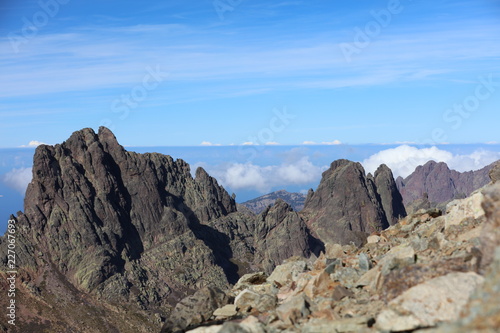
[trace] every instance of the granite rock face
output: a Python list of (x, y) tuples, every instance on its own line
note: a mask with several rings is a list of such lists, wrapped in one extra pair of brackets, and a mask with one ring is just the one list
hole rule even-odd
[(404, 205), (408, 208), (416, 201), (426, 199), (434, 206), (456, 199), (464, 198), (468, 196), (474, 191), (484, 186), (490, 182), (489, 172), (493, 169), (495, 163), (489, 165), (477, 171), (459, 172), (451, 169), (443, 162), (430, 161), (422, 166), (418, 166), (414, 172), (404, 179), (400, 176), (396, 181), (397, 186), (403, 198)]
[(385, 229), (391, 224), (395, 223), (397, 218), (406, 215), (389, 169), (385, 166), (381, 166), (377, 171), (375, 179), (370, 175), (366, 176), (361, 164), (346, 160), (337, 160), (331, 164), (330, 168), (323, 173), (321, 181), (316, 191), (309, 191), (302, 213), (308, 224), (315, 234), (324, 242), (347, 244), (352, 243), (359, 245), (364, 242), (367, 234)]
[(275, 204), (258, 216), (254, 238), (256, 251), (255, 262), (260, 263), (264, 270), (269, 274), (278, 265), (285, 260), (293, 256), (309, 257), (313, 253), (318, 254), (325, 249), (322, 242), (312, 237), (306, 225), (297, 212), (288, 204), (280, 199), (278, 199)]

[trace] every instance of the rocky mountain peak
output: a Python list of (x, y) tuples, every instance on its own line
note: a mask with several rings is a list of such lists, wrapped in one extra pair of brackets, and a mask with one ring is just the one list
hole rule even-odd
[(443, 208), (446, 203), (454, 199), (463, 198), (471, 194), (475, 190), (488, 184), (490, 180), (488, 174), (495, 164), (489, 165), (479, 170), (475, 171), (460, 172), (450, 169), (446, 163), (442, 162), (436, 162), (431, 160), (423, 165), (417, 167), (414, 172), (404, 179), (399, 177), (396, 183), (401, 194), (405, 205), (411, 211), (418, 208), (423, 204), (427, 204)]
[[(378, 169), (375, 178), (365, 175), (365, 171), (361, 164), (347, 160), (343, 159), (332, 162), (330, 169), (323, 173), (321, 181), (316, 191), (308, 193), (303, 212), (308, 216), (311, 227), (324, 242), (361, 244), (364, 240), (363, 234), (381, 230), (393, 223), (398, 218), (394, 214), (405, 216), (401, 208), (400, 197), (390, 170), (385, 165)], [(387, 217), (390, 216), (390, 224)], [(387, 208), (387, 212), (383, 209)]]

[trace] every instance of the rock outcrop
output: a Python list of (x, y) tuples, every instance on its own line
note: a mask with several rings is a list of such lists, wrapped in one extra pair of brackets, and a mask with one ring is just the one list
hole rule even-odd
[(399, 219), (405, 217), (407, 214), (403, 203), (403, 199), (398, 189), (391, 170), (384, 163), (375, 171), (374, 178), (374, 182), (384, 211), (389, 225), (393, 225), (397, 223)]
[(493, 169), (495, 163), (476, 171), (460, 172), (454, 170), (450, 170), (446, 163), (442, 162), (429, 161), (422, 166), (418, 166), (414, 172), (404, 179), (400, 176), (396, 181), (397, 186), (402, 196), (405, 206), (411, 211), (417, 211), (412, 207), (416, 201), (420, 201), (424, 198), (429, 201), (432, 206), (436, 206), (440, 204), (445, 204), (454, 199), (458, 199), (467, 197), (474, 191), (484, 186), (490, 182), (489, 172)]
[(262, 268), (269, 273), (278, 265), (287, 259), (293, 256), (309, 257), (313, 253), (318, 254), (324, 250), (324, 245), (318, 240), (312, 237), (305, 223), (301, 218), (298, 213), (293, 210), (291, 206), (280, 199), (278, 199), (275, 204), (259, 215), (254, 237), (256, 253), (255, 262), (260, 263)]
[(309, 191), (302, 213), (308, 224), (315, 234), (324, 242), (329, 242), (345, 244), (353, 243), (359, 245), (363, 243), (367, 234), (385, 229), (391, 224), (394, 224), (397, 219), (406, 215), (401, 200), (390, 171), (386, 166), (382, 166), (377, 170), (375, 179), (370, 175), (366, 176), (361, 164), (346, 160), (337, 160), (331, 164), (330, 168), (323, 173), (321, 181), (316, 191)]

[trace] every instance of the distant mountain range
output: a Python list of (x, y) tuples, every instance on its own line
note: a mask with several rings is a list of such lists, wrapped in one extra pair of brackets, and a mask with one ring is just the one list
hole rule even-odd
[[(484, 186), (490, 182), (490, 173), (498, 161), (476, 171), (460, 172), (450, 169), (445, 162), (440, 162), (430, 161), (425, 164), (417, 167), (415, 171), (405, 178), (399, 177), (396, 180), (396, 186), (402, 196), (405, 207), (410, 212), (423, 208), (437, 207), (443, 209), (448, 201), (467, 197), (474, 191)], [(259, 214), (265, 210), (269, 205), (273, 205), (276, 200), (280, 199), (286, 202), (296, 211), (301, 211), (306, 200), (306, 196), (300, 193), (292, 193), (285, 190), (279, 190), (242, 203), (241, 204), (255, 214)]]
[(268, 206), (273, 205), (277, 199), (281, 199), (290, 205), (297, 212), (303, 209), (306, 198), (306, 196), (300, 193), (292, 193), (285, 190), (280, 190), (256, 198), (242, 203), (240, 204), (246, 207), (255, 214), (259, 214), (263, 212)]
[(464, 172), (460, 172), (450, 169), (446, 163), (440, 162), (430, 161), (422, 166), (418, 166), (415, 171), (406, 178), (398, 177), (396, 180), (396, 184), (403, 198), (403, 201), (407, 209), (410, 212), (419, 208), (428, 208), (427, 206), (436, 206), (443, 209), (446, 203), (454, 199), (464, 198), (470, 195), (474, 191), (484, 186), (490, 182), (489, 173), (498, 162), (495, 162), (479, 170)]

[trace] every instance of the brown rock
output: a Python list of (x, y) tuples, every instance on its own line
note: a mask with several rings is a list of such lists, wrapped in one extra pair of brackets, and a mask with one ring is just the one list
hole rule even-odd
[(183, 331), (191, 327), (202, 323), (210, 318), (215, 310), (224, 305), (228, 302), (228, 299), (224, 293), (216, 288), (206, 287), (201, 289), (194, 294), (185, 298), (178, 303), (170, 316), (163, 325), (161, 333), (165, 333), (178, 332)]
[(484, 200), (482, 206), (485, 212), (488, 221), (484, 224), (480, 237), (482, 256), (481, 267), (483, 270), (492, 262), (496, 247), (500, 245), (500, 184), (496, 184), (484, 190)]
[(412, 330), (419, 327), (430, 327), (436, 325), (437, 323), (450, 321), (458, 319), (460, 312), (468, 300), (475, 288), (483, 283), (484, 278), (472, 272), (466, 273), (452, 273), (428, 281), (411, 288), (390, 302), (388, 309), (382, 311), (377, 318), (376, 322), (376, 326), (379, 330), (386, 331), (405, 331)]
[(304, 295), (298, 295), (290, 298), (284, 303), (279, 306), (276, 310), (276, 312), (280, 320), (289, 325), (293, 325), (297, 323), (301, 320), (307, 317), (310, 313), (309, 306), (309, 302)]
[(493, 184), (499, 181), (500, 179), (500, 162), (496, 162), (491, 170), (490, 169), (489, 176), (491, 180)]

